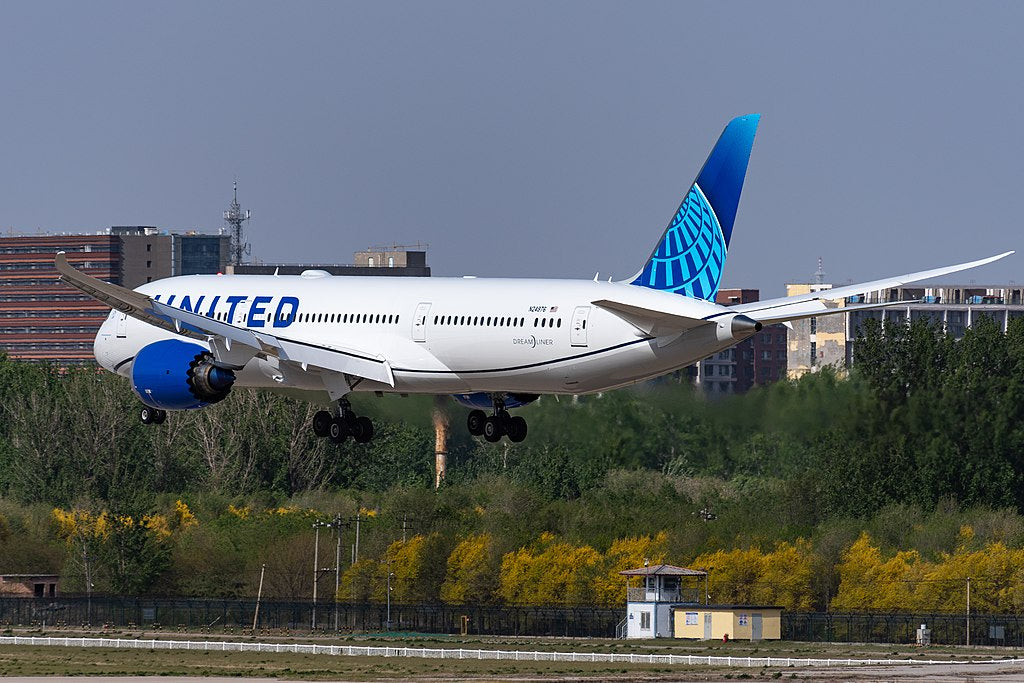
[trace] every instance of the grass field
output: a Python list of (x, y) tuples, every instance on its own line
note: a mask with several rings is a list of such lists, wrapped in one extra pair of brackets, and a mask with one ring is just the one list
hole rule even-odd
[[(325, 655), (164, 650), (127, 650), (49, 646), (0, 646), (0, 676), (148, 676), (222, 676), (317, 680), (481, 680), (518, 679), (551, 680), (585, 679), (596, 680), (704, 680), (741, 679), (818, 678), (816, 671), (798, 667), (742, 668), (565, 662), (494, 661), (336, 656)], [(226, 636), (229, 641), (298, 642), (419, 647), (483, 648), (528, 651), (669, 653), (719, 656), (867, 658), (926, 657), (930, 659), (1005, 658), (1011, 656), (1007, 650), (940, 647), (924, 649), (906, 646), (822, 644), (795, 642), (731, 643), (679, 641), (622, 641), (598, 639), (462, 638), (408, 634), (403, 636), (295, 637), (285, 638)], [(217, 640), (208, 634), (161, 634), (119, 631), (102, 634), (108, 637)], [(97, 636), (101, 634), (25, 630), (16, 635)]]

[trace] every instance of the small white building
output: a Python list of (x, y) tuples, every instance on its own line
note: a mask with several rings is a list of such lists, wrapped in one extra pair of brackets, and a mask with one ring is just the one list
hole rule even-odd
[[(619, 637), (632, 638), (646, 638), (673, 637), (672, 606), (684, 603), (695, 604), (699, 602), (700, 589), (683, 585), (685, 578), (699, 581), (707, 578), (707, 572), (670, 565), (661, 564), (618, 572), (627, 578), (627, 615), (620, 629)], [(638, 579), (639, 586), (632, 586), (633, 579)]]

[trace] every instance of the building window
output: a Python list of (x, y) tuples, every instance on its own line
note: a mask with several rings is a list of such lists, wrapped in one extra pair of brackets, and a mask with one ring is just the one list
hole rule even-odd
[(651, 612), (647, 611), (640, 612), (640, 630), (650, 630), (651, 626)]
[(816, 342), (810, 342), (810, 363), (811, 367), (816, 366), (816, 357), (817, 355)]
[(812, 316), (809, 320), (810, 326), (810, 334), (816, 334), (817, 326), (816, 318)]

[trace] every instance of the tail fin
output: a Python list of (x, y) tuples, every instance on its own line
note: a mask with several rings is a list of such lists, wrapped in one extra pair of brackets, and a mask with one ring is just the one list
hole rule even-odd
[(632, 279), (631, 284), (713, 301), (719, 287), (747, 166), (760, 115), (752, 114), (735, 118), (726, 127), (675, 215), (641, 272)]

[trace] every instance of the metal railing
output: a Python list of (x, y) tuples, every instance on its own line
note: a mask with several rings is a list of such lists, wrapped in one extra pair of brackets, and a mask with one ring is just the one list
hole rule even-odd
[(933, 665), (1024, 664), (1024, 660), (1011, 659), (937, 660), (908, 658), (892, 659), (759, 657), (626, 653), (571, 652), (451, 648), (421, 648), (378, 646), (327, 645), (293, 643), (242, 642), (112, 638), (0, 636), (0, 645), (118, 648), (156, 650), (186, 650), (305, 654), (343, 656), (411, 657), (415, 658), (610, 663), (743, 667), (822, 667), (884, 665)]

